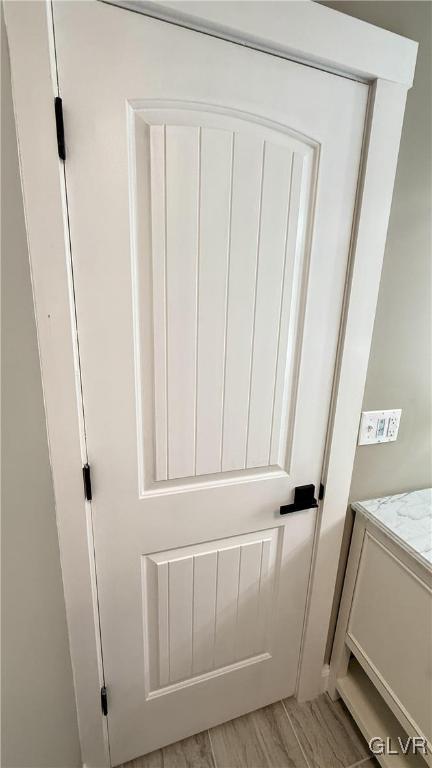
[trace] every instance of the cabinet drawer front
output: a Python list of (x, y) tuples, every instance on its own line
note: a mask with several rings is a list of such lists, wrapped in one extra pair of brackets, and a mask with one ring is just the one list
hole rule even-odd
[(421, 732), (430, 740), (432, 716), (432, 658), (431, 637), (432, 615), (432, 591), (384, 546), (366, 532), (361, 556), (348, 627), (348, 636), (381, 678), (387, 689)]

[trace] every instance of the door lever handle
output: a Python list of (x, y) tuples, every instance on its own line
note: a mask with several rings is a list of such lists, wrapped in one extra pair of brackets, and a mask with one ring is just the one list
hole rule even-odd
[(294, 503), (287, 505), (280, 506), (280, 513), (281, 515), (294, 512), (318, 507), (318, 503), (315, 497), (315, 487), (312, 483), (307, 485), (299, 486), (295, 487), (294, 494)]

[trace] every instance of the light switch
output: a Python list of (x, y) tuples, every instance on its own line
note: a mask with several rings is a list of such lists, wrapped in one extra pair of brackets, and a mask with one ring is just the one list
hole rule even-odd
[(360, 445), (389, 442), (397, 439), (402, 409), (393, 409), (395, 410), (373, 411), (362, 412), (359, 432), (358, 443)]

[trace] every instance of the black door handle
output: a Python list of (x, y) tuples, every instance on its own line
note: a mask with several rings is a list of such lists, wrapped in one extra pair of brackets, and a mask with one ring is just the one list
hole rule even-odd
[(294, 503), (280, 507), (280, 515), (318, 507), (318, 503), (315, 497), (315, 486), (312, 484), (295, 487), (294, 496)]

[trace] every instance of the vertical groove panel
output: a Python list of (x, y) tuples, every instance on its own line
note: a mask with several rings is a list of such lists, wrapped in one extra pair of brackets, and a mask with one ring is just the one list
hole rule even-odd
[(170, 653), (170, 683), (190, 677), (192, 672), (192, 650), (193, 638), (192, 634), (193, 614), (193, 557), (169, 562), (169, 627), (170, 633), (169, 637)]
[(185, 126), (166, 126), (166, 133), (167, 280), (167, 301), (168, 353), (167, 357), (168, 395), (168, 477), (173, 478), (193, 476), (195, 472), (195, 447), (196, 323), (196, 299), (198, 244), (198, 222), (199, 210), (198, 201), (199, 179), (199, 129)]
[(270, 556), (271, 542), (268, 538), (262, 541), (259, 587), (259, 601), (257, 621), (256, 640), (254, 651), (257, 654), (262, 652), (267, 646), (267, 639), (269, 628), (271, 597), (272, 575), (270, 572)]
[(228, 323), (229, 284), (231, 253), (231, 234), (232, 212), (233, 186), (234, 164), (234, 157), (236, 136), (235, 131), (232, 136), (231, 165), (230, 205), (229, 214), (229, 230), (227, 254), (227, 269), (225, 291), (225, 307), (224, 330), (224, 351), (223, 374), (222, 410), (222, 431), (220, 445), (220, 471), (222, 471), (223, 461), (224, 418), (225, 416), (225, 403), (226, 381), (226, 359)]
[(217, 596), (216, 611), (216, 623), (214, 657), (214, 667), (217, 668), (231, 663), (235, 657), (235, 646), (239, 581), (239, 566), (240, 548), (239, 546), (219, 551), (218, 558)]
[(194, 594), (193, 645), (193, 674), (197, 675), (213, 669), (216, 598), (217, 552), (210, 552), (194, 557)]
[(298, 233), (301, 228), (300, 197), (304, 159), (285, 146), (264, 141), (257, 135), (205, 127), (152, 125), (150, 131), (154, 357), (154, 418), (155, 480), (164, 480), (284, 463), (286, 446), (282, 437), (292, 434), (288, 422), (293, 394), (298, 295), (299, 260)]
[(255, 346), (255, 338), (257, 307), (258, 283), (260, 256), (261, 230), (262, 232), (262, 210), (264, 187), (264, 173), (266, 149), (266, 143), (264, 140), (262, 151), (261, 184), (259, 211), (259, 220), (257, 244), (256, 262), (255, 271), (254, 305), (252, 331), (252, 346), (249, 373), (248, 411), (247, 420), (246, 445), (245, 456), (245, 469), (247, 466), (248, 445), (249, 435), (250, 416), (252, 385), (252, 377)]
[(222, 471), (241, 469), (245, 467), (249, 395), (256, 275), (256, 271), (262, 177), (263, 141), (248, 134), (237, 134), (235, 140), (233, 176), (231, 230), (230, 249), (230, 263), (228, 283), (228, 296), (223, 428)]
[(256, 644), (259, 590), (259, 585), (261, 561), (262, 542), (258, 541), (250, 544), (246, 544), (241, 547), (237, 622), (236, 655), (237, 659), (242, 659), (252, 655)]
[(199, 359), (199, 324), (200, 302), (200, 269), (201, 253), (200, 249), (201, 241), (201, 194), (202, 172), (202, 127), (199, 128), (198, 171), (197, 216), (197, 238), (198, 246), (196, 272), (196, 293), (195, 297), (196, 303), (196, 313), (195, 320), (196, 324), (195, 343), (195, 402), (194, 425), (195, 432), (194, 439), (194, 475), (196, 475), (197, 455), (197, 442), (198, 426), (197, 422), (198, 400), (198, 381)]
[(169, 597), (168, 592), (169, 588), (168, 581), (168, 563), (164, 562), (157, 565), (158, 615), (159, 658), (159, 682), (160, 686), (168, 685), (170, 679), (169, 662)]
[(145, 613), (144, 630), (146, 649), (145, 665), (147, 686), (150, 691), (212, 672), (270, 650), (272, 616), (271, 609), (273, 590), (280, 566), (280, 560), (277, 556), (277, 541), (283, 533), (282, 527), (238, 536), (219, 541), (210, 542), (144, 556), (143, 580)]
[(164, 126), (152, 126), (150, 129), (151, 207), (152, 247), (153, 318), (154, 350), (154, 407), (155, 441), (155, 466), (154, 471), (156, 480), (166, 480), (168, 476), (167, 461), (167, 410), (166, 387), (167, 383), (166, 358), (166, 250), (165, 230), (166, 222), (165, 197), (165, 131)]
[(297, 305), (301, 298), (298, 292), (293, 297), (293, 287), (298, 285), (297, 273), (301, 266), (298, 250), (298, 239), (302, 180), (303, 172), (303, 158), (296, 153), (293, 158), (290, 203), (289, 208), (287, 238), (282, 300), (280, 308), (280, 324), (278, 344), (276, 378), (273, 402), (273, 411), (270, 453), (270, 464), (278, 464), (283, 465), (285, 460), (285, 446), (281, 439), (286, 433), (287, 406), (292, 396), (292, 384), (295, 337), (297, 325), (295, 318)]
[(220, 449), (222, 433), (222, 411), (225, 343), (225, 293), (226, 289), (231, 187), (232, 134), (226, 131), (211, 129), (202, 129), (201, 148), (200, 217), (200, 239), (199, 246), (200, 258), (199, 281), (198, 342), (196, 459), (196, 475), (220, 472)]
[(292, 154), (287, 148), (270, 144), (266, 148), (263, 183), (263, 191), (261, 215), (260, 244), (258, 266), (256, 303), (249, 411), (247, 451), (247, 468), (267, 466), (269, 460), (274, 389), (275, 385), (277, 354), (286, 241), (288, 206), (289, 202)]

